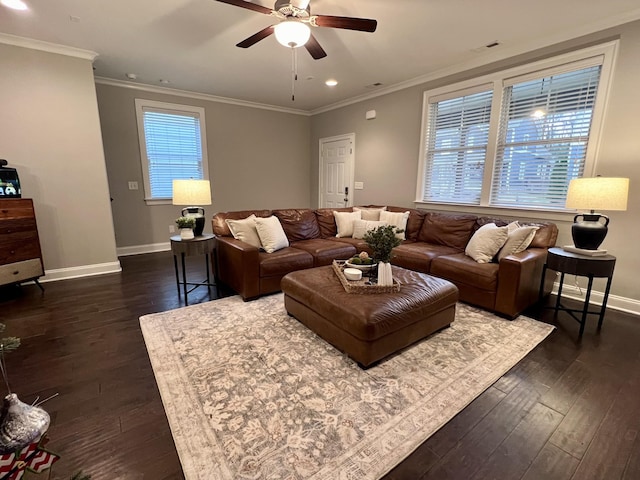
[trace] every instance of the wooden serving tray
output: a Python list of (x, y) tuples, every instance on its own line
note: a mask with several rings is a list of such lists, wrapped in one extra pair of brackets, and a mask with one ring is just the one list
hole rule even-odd
[(344, 260), (333, 260), (332, 265), (333, 269), (341, 283), (347, 293), (358, 294), (396, 293), (400, 291), (400, 284), (394, 277), (393, 281), (393, 285), (387, 286), (383, 286), (375, 284), (370, 284), (368, 278), (364, 277), (360, 280), (356, 281), (347, 280), (344, 274), (345, 262)]

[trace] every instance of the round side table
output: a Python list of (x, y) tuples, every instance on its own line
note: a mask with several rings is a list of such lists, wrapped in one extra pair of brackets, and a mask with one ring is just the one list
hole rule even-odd
[[(211, 284), (209, 264), (209, 257), (211, 253), (215, 259), (216, 237), (212, 234), (204, 234), (188, 240), (183, 239), (179, 236), (173, 236), (170, 238), (171, 242), (171, 248), (173, 255), (177, 286), (179, 298), (181, 294), (181, 286), (183, 291), (185, 300), (185, 305), (188, 305), (188, 293), (201, 286), (206, 286), (209, 288), (213, 286), (217, 287), (217, 282)], [(201, 282), (188, 282), (186, 277), (185, 256), (205, 255), (206, 280)], [(178, 263), (177, 258), (179, 254), (181, 259), (182, 281), (180, 277), (178, 270)], [(217, 266), (214, 270), (214, 281), (217, 277)], [(188, 290), (188, 286), (193, 287)]]
[[(547, 269), (561, 273), (556, 302), (554, 309), (556, 315), (559, 310), (567, 312), (580, 324), (579, 337), (582, 337), (586, 323), (587, 315), (592, 314), (599, 315), (598, 330), (602, 327), (616, 261), (616, 257), (611, 255), (589, 256), (566, 251), (561, 248), (549, 248), (546, 263), (543, 268), (540, 295), (542, 299), (545, 276)], [(588, 277), (588, 285), (582, 310), (572, 309), (562, 306), (561, 299), (564, 278), (565, 274), (570, 274)], [(608, 278), (600, 312), (589, 311), (589, 304), (594, 278)], [(582, 313), (580, 318), (575, 315), (576, 311)]]

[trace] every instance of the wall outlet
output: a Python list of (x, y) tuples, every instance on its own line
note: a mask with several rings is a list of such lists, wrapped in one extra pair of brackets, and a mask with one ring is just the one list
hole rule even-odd
[(169, 228), (169, 233), (174, 233), (176, 232), (176, 228), (175, 225), (170, 225)]
[(138, 182), (136, 181), (130, 181), (129, 180), (128, 185), (129, 190), (138, 190)]

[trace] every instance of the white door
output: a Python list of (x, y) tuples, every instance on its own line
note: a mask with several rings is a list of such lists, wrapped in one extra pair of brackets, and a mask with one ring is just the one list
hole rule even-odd
[(320, 139), (320, 154), (319, 191), (320, 195), (319, 204), (320, 208), (339, 208), (353, 205), (354, 171), (355, 134), (347, 134), (342, 136)]

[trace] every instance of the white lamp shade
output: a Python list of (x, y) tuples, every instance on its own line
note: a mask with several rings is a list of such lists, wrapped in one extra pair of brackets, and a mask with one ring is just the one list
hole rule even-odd
[(175, 205), (187, 205), (192, 206), (207, 205), (211, 205), (211, 193), (209, 180), (181, 179), (183, 180), (173, 180), (173, 192), (172, 203)]
[(588, 178), (580, 178), (571, 180), (569, 186), (565, 204), (566, 208), (596, 210), (616, 210), (623, 211), (627, 209), (629, 182), (629, 178), (597, 177), (590, 177)]
[(296, 48), (304, 45), (310, 39), (310, 28), (306, 24), (296, 20), (285, 20), (275, 26), (275, 36), (278, 42), (284, 46)]

